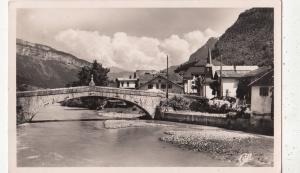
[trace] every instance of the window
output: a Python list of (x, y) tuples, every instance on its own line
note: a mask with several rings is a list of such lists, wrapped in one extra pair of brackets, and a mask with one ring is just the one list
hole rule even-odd
[(165, 89), (166, 88), (166, 84), (161, 84), (161, 89)]
[(153, 87), (152, 83), (151, 85), (150, 83), (148, 86), (148, 89), (152, 89)]
[(168, 88), (172, 89), (170, 88), (172, 88), (172, 84), (168, 84)]
[(129, 82), (127, 82), (127, 87), (129, 87)]
[(160, 83), (161, 81), (159, 78), (158, 82)]
[(269, 88), (267, 87), (260, 87), (260, 88), (259, 92), (260, 96), (268, 96), (269, 92)]
[(159, 89), (159, 85), (160, 84), (156, 83), (156, 88)]
[(121, 82), (121, 86), (123, 87), (124, 83), (125, 82)]

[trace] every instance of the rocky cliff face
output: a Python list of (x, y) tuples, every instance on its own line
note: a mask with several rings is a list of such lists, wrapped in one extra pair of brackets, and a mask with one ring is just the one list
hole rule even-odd
[(223, 63), (228, 64), (256, 65), (269, 65), (273, 63), (273, 58), (274, 28), (274, 13), (273, 8), (254, 8), (244, 12), (240, 14), (236, 22), (229, 28), (226, 31), (218, 40), (213, 51), (213, 57), (216, 57), (216, 59), (220, 60), (220, 55), (224, 56), (223, 57)]
[(257, 65), (261, 66), (266, 65), (272, 65), (274, 58), (273, 50), (274, 40), (274, 15), (273, 8), (253, 8), (246, 11), (240, 14), (236, 22), (230, 27), (226, 31), (223, 35), (218, 38), (210, 38), (205, 45), (201, 47), (189, 57), (189, 60), (185, 63), (180, 65), (179, 67), (188, 66), (194, 61), (198, 61), (200, 65), (201, 64), (205, 65), (207, 60), (208, 48), (211, 48), (212, 52), (212, 58), (220, 61), (221, 54), (223, 58), (221, 63), (228, 65)]
[(59, 51), (50, 47), (44, 45), (32, 43), (18, 39), (17, 40), (17, 87), (18, 89), (25, 84), (28, 85), (43, 88), (53, 88), (64, 87), (68, 83), (77, 80), (77, 74), (82, 66), (90, 65), (90, 63), (67, 53)]
[(28, 56), (38, 60), (49, 61), (51, 60), (56, 61), (77, 67), (80, 67), (84, 65), (90, 65), (90, 63), (84, 60), (78, 58), (70, 54), (51, 48), (51, 47), (39, 44), (31, 43), (30, 42), (19, 39), (17, 39), (17, 55)]

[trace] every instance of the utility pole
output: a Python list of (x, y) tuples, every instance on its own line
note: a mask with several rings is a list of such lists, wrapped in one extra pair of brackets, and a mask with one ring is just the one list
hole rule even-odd
[(167, 56), (167, 67), (166, 74), (167, 80), (166, 93), (166, 97), (168, 100), (168, 90), (169, 85), (169, 81), (168, 77), (169, 79), (168, 74), (168, 54)]
[(223, 90), (222, 77), (222, 56), (221, 54), (220, 61), (220, 95), (221, 99), (223, 95)]

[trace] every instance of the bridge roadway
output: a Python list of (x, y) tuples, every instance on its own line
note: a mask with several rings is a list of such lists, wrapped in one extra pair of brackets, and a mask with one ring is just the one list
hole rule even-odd
[(48, 105), (70, 99), (88, 96), (95, 96), (108, 98), (112, 98), (126, 101), (130, 102), (136, 105), (146, 112), (152, 118), (154, 118), (155, 114), (156, 107), (160, 104), (160, 102), (166, 98), (165, 93), (161, 92), (151, 92), (143, 90), (137, 90), (114, 88), (109, 87), (89, 86), (82, 86), (80, 87), (60, 88), (54, 89), (50, 89), (31, 91), (17, 92), (17, 116), (22, 119), (26, 122), (31, 121), (35, 114), (44, 107)]

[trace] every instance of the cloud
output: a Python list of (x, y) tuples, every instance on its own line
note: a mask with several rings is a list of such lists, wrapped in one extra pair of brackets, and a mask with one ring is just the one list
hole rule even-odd
[(186, 61), (187, 61), (190, 55), (199, 48), (207, 41), (209, 37), (218, 35), (216, 32), (208, 28), (203, 32), (198, 30), (185, 33), (180, 36), (174, 34), (167, 38), (161, 40), (156, 38), (146, 37), (138, 37), (129, 35), (123, 32), (118, 32), (111, 36), (102, 35), (97, 31), (91, 31), (71, 29), (64, 30), (56, 34), (55, 39), (58, 45), (65, 51), (71, 53), (80, 58), (90, 61), (95, 59), (102, 63), (104, 66), (109, 67), (114, 66), (129, 70), (144, 69), (152, 69), (159, 70), (164, 68), (166, 63), (166, 55), (169, 55), (170, 65), (177, 65)]

